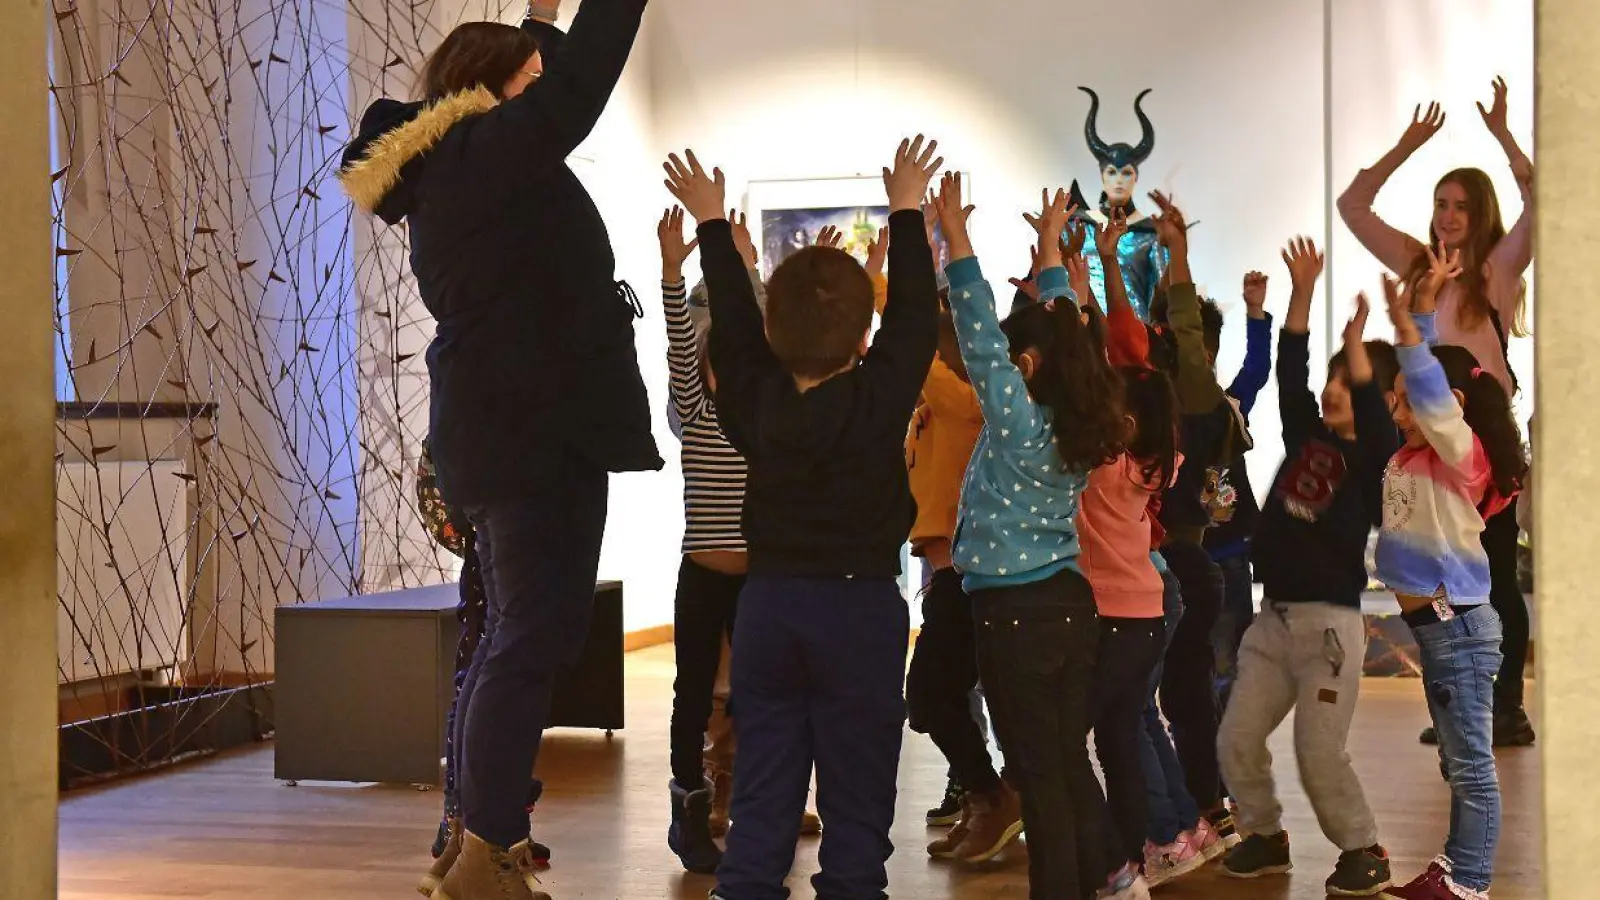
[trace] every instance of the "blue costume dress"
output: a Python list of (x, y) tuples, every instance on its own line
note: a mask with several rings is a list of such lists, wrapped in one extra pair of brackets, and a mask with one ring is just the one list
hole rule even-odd
[[(1131, 225), (1118, 242), (1118, 259), (1127, 295), (1135, 312), (1142, 321), (1150, 321), (1150, 305), (1168, 264), (1169, 254), (1160, 244), (1152, 222), (1147, 217)], [(1091, 287), (1102, 309), (1106, 308), (1107, 299), (1104, 268), (1098, 254), (1092, 251), (1102, 225), (1089, 216), (1080, 214), (1076, 218), (1086, 225), (1085, 258), (1089, 266)]]

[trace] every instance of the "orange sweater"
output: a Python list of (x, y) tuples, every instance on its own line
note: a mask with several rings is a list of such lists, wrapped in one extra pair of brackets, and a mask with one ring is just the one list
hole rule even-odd
[[(910, 535), (910, 542), (914, 550), (930, 540), (954, 538), (961, 491), (968, 463), (985, 422), (975, 391), (936, 356), (932, 363), (920, 400), (911, 420), (906, 441), (906, 456), (912, 494), (917, 506), (917, 516)], [(886, 297), (886, 279), (880, 275), (873, 278), (877, 311), (881, 314)]]
[(935, 358), (924, 386), (921, 401), (913, 415), (907, 438), (906, 449), (911, 491), (917, 505), (917, 516), (909, 538), (914, 548), (926, 541), (939, 538), (951, 539), (954, 535), (962, 486), (969, 461), (984, 423), (975, 391), (939, 359)]

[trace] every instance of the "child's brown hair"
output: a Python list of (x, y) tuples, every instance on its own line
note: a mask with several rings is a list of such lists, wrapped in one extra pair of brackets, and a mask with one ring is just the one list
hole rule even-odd
[(874, 312), (874, 287), (864, 268), (851, 255), (833, 248), (814, 246), (798, 250), (777, 267), (767, 285), (767, 336), (774, 354), (792, 375), (803, 378), (825, 378), (836, 373), (856, 359)]

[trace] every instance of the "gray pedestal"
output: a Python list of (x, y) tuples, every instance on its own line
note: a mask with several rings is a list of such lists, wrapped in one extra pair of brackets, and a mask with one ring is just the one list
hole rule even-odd
[[(437, 784), (445, 745), (445, 722), (452, 696), (458, 629), (455, 614), (459, 588), (452, 584), (277, 608), (275, 619), (276, 776), (281, 779)], [(582, 660), (558, 679), (552, 709), (552, 726), (616, 729), (623, 727), (622, 678), (622, 592), (620, 583), (603, 582), (596, 587), (594, 620)]]

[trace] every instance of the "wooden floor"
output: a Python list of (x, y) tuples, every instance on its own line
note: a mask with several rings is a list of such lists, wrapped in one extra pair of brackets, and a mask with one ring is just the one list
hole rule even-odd
[[(441, 797), (402, 786), (304, 784), (293, 789), (273, 780), (270, 744), (136, 780), (67, 795), (61, 805), (61, 897), (76, 900), (152, 900), (162, 898), (397, 900), (408, 896), (425, 865)], [(628, 655), (629, 730), (609, 742), (600, 734), (552, 731), (538, 766), (548, 786), (535, 825), (535, 835), (553, 847), (555, 860), (543, 886), (557, 898), (704, 898), (712, 879), (684, 874), (665, 846), (668, 717), (673, 665), (670, 645)], [(1448, 816), (1448, 791), (1438, 775), (1435, 753), (1415, 740), (1427, 718), (1417, 679), (1366, 681), (1350, 747), (1400, 877), (1410, 877), (1440, 849)], [(901, 768), (899, 813), (893, 836), (898, 849), (889, 864), (892, 895), (919, 898), (1026, 898), (1025, 850), (1016, 847), (994, 865), (975, 869), (928, 861), (922, 846), (934, 834), (922, 825), (922, 812), (942, 792), (945, 765), (927, 738), (908, 734)], [(1205, 871), (1156, 891), (1159, 898), (1317, 899), (1337, 853), (1321, 836), (1296, 779), (1285, 726), (1274, 742), (1298, 869), (1290, 876), (1238, 883)], [(1541, 898), (1538, 752), (1515, 749), (1499, 756), (1505, 811), (1494, 895), (1499, 900)], [(802, 840), (790, 884), (799, 898), (812, 896), (805, 878), (816, 870), (817, 840)]]

